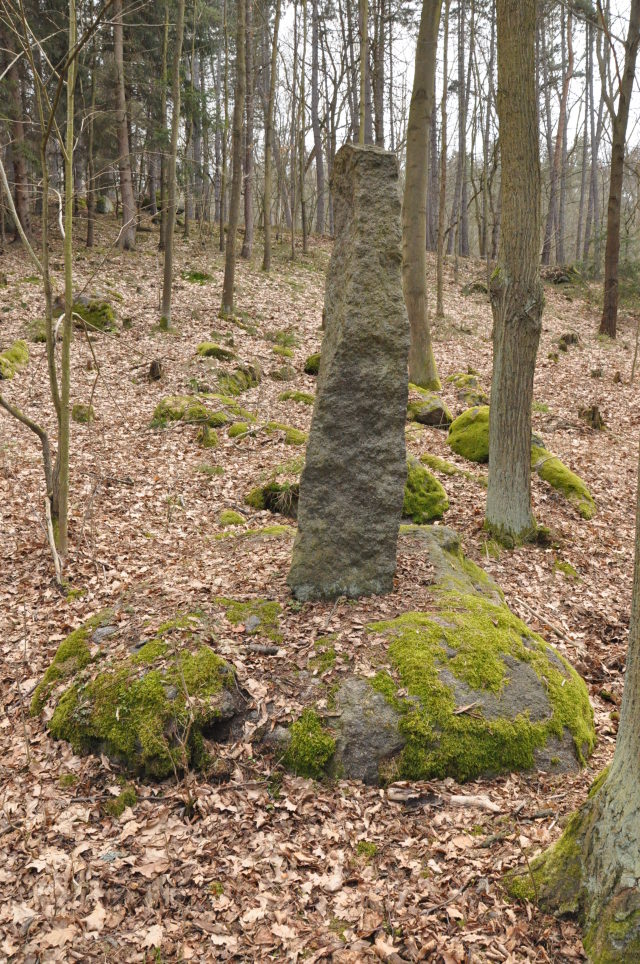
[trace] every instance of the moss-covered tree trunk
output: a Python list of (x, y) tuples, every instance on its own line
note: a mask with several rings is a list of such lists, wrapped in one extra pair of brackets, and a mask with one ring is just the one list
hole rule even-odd
[(488, 527), (503, 541), (515, 542), (527, 539), (535, 529), (530, 496), (531, 412), (534, 370), (541, 328), (543, 297), (539, 274), (540, 212), (541, 195), (535, 59), (536, 0), (497, 0), (498, 75), (498, 94), (497, 101), (502, 168), (502, 225), (498, 265), (491, 279), (491, 297), (494, 321), (494, 350), (490, 424), (490, 453), (486, 519)]
[(235, 270), (236, 262), (236, 238), (240, 207), (242, 184), (242, 136), (246, 83), (245, 47), (246, 39), (246, 24), (245, 17), (246, 9), (244, 0), (238, 0), (236, 7), (237, 24), (236, 45), (236, 76), (232, 136), (232, 179), (227, 242), (221, 311), (221, 315), (232, 315), (234, 310)]
[(601, 963), (636, 964), (640, 959), (640, 472), (636, 511), (635, 564), (628, 655), (620, 724), (614, 759), (610, 767), (595, 784), (584, 807), (572, 817), (561, 839), (540, 857), (520, 876), (512, 877), (509, 886), (514, 894), (536, 900), (543, 910), (564, 916), (570, 914), (578, 916), (584, 928), (584, 944), (590, 959)]
[(409, 319), (411, 336), (409, 359), (409, 378), (412, 383), (431, 389), (440, 389), (440, 384), (432, 347), (427, 302), (426, 258), (427, 238), (427, 198), (429, 135), (435, 99), (435, 70), (438, 32), (442, 0), (424, 0), (416, 53), (414, 83), (408, 119), (406, 168), (403, 207), (403, 289)]
[(610, 110), (612, 117), (612, 149), (610, 171), (610, 185), (607, 215), (607, 227), (605, 257), (604, 302), (599, 332), (612, 338), (616, 337), (619, 290), (619, 260), (622, 194), (626, 136), (638, 49), (640, 45), (640, 0), (633, 0), (630, 11), (628, 35), (625, 45), (625, 60), (623, 74), (620, 84), (617, 111)]

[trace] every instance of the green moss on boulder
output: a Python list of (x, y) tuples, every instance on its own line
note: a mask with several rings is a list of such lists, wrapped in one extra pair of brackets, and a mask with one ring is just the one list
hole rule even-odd
[(507, 609), (482, 595), (446, 590), (439, 594), (439, 606), (435, 613), (408, 613), (392, 621), (371, 625), (370, 631), (384, 634), (389, 641), (388, 655), (396, 677), (380, 672), (372, 684), (401, 713), (400, 728), (407, 741), (396, 764), (397, 776), (410, 780), (449, 776), (464, 782), (481, 774), (530, 769), (536, 765), (538, 753), (550, 753), (559, 761), (567, 756), (567, 733), (571, 736), (575, 758), (582, 763), (595, 744), (593, 716), (585, 684), (562, 657)]
[(422, 465), (416, 459), (409, 459), (407, 467), (407, 480), (405, 488), (403, 511), (403, 516), (410, 519), (417, 524), (427, 524), (442, 517), (449, 507), (449, 503), (445, 490), (439, 481)]
[[(99, 298), (87, 298), (81, 295), (73, 302), (72, 311), (75, 316), (74, 323), (81, 328), (83, 321), (89, 330), (104, 332), (113, 332), (116, 328), (116, 320), (113, 308), (107, 300)], [(64, 311), (64, 303), (61, 310)]]
[(326, 772), (335, 750), (335, 740), (330, 731), (322, 725), (320, 718), (313, 710), (305, 710), (298, 721), (292, 724), (290, 728), (290, 740), (284, 758), (284, 765), (297, 775), (317, 779), (321, 778)]
[[(32, 713), (39, 713), (48, 699), (53, 705), (53, 713), (47, 725), (52, 737), (69, 741), (76, 752), (103, 752), (132, 771), (154, 778), (163, 778), (205, 763), (204, 738), (238, 714), (242, 708), (233, 670), (210, 646), (200, 641), (200, 617), (188, 617), (172, 621), (159, 628), (154, 638), (129, 652), (110, 645), (117, 635), (100, 638), (92, 650), (89, 645), (98, 638), (96, 622), (105, 620), (102, 615), (88, 622), (62, 643), (33, 698)], [(63, 681), (67, 688), (53, 692), (54, 685)], [(179, 633), (179, 639), (168, 640), (174, 633)]]
[(237, 422), (232, 424), (229, 428), (227, 433), (229, 438), (235, 438), (246, 435), (250, 429), (248, 423), (244, 422)]
[(181, 421), (191, 424), (207, 424), (210, 417), (209, 411), (200, 399), (194, 396), (181, 395), (164, 397), (159, 403), (154, 410), (152, 425), (160, 427), (170, 422)]
[(204, 342), (199, 345), (197, 349), (197, 353), (200, 357), (207, 358), (214, 358), (223, 361), (231, 360), (236, 357), (233, 351), (214, 342)]
[(320, 352), (310, 355), (306, 360), (304, 366), (304, 372), (309, 375), (318, 376), (321, 356)]
[(489, 459), (489, 406), (485, 405), (471, 408), (465, 411), (453, 421), (450, 427), (447, 441), (452, 450), (457, 454), (471, 461), (479, 463), (486, 463)]
[(93, 422), (95, 419), (95, 412), (91, 404), (76, 403), (72, 407), (71, 417), (74, 422), (82, 424), (87, 424)]
[(261, 373), (258, 366), (248, 364), (239, 367), (230, 373), (220, 375), (218, 381), (222, 392), (228, 396), (237, 396), (257, 386), (261, 380)]
[(13, 378), (15, 374), (23, 369), (29, 363), (29, 353), (27, 343), (23, 340), (17, 340), (8, 348), (0, 354), (0, 379), (9, 380)]
[(410, 390), (421, 393), (419, 400), (409, 400), (406, 418), (424, 425), (447, 429), (453, 420), (451, 413), (446, 404), (437, 394), (423, 390), (416, 386), (410, 385)]
[(457, 395), (469, 408), (479, 406), (488, 405), (489, 401), (487, 393), (480, 385), (478, 373), (474, 371), (470, 371), (465, 373), (455, 373), (447, 377), (446, 381), (454, 386), (457, 390)]

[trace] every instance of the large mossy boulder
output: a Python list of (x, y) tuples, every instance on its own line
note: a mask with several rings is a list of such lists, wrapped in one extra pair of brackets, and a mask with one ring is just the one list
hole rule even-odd
[(89, 620), (63, 641), (32, 698), (31, 715), (39, 715), (46, 706), (50, 711), (46, 725), (53, 738), (67, 740), (77, 753), (100, 752), (133, 772), (159, 779), (172, 776), (191, 767), (204, 768), (208, 761), (207, 740), (226, 740), (231, 723), (244, 711), (244, 701), (233, 670), (207, 642), (211, 634), (199, 616), (185, 615), (161, 626), (150, 637), (140, 639), (127, 624), (115, 621), (113, 612), (105, 611)]
[[(116, 330), (116, 317), (111, 301), (105, 296), (96, 294), (90, 295), (80, 294), (74, 296), (72, 307), (75, 325), (81, 328), (85, 326), (89, 331), (110, 332)], [(65, 302), (64, 295), (59, 295), (54, 302), (54, 309), (59, 315), (65, 312)]]
[(479, 379), (478, 373), (474, 371), (453, 373), (446, 378), (447, 382), (453, 385), (456, 389), (458, 397), (467, 407), (483, 406), (489, 404), (489, 398), (487, 392), (481, 387)]
[[(410, 611), (393, 619), (368, 625), (373, 656), (379, 671), (372, 677), (343, 679), (334, 694), (335, 711), (322, 724), (324, 740), (316, 741), (325, 755), (331, 738), (334, 751), (322, 766), (325, 772), (376, 784), (398, 779), (420, 780), (449, 776), (463, 782), (484, 775), (531, 769), (559, 772), (577, 768), (588, 757), (595, 743), (593, 714), (585, 684), (564, 658), (509, 610), (498, 587), (486, 573), (463, 555), (457, 535), (447, 527), (404, 527), (400, 550), (427, 556), (434, 569), (433, 604), (424, 611)], [(307, 771), (319, 769), (306, 757)]]

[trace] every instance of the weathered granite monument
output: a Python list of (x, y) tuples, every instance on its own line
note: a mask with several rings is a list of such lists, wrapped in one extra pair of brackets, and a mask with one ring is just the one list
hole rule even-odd
[(396, 550), (406, 477), (405, 426), (408, 391), (409, 326), (403, 297), (401, 273), (401, 226), (396, 155), (374, 147), (345, 145), (336, 156), (332, 181), (334, 198), (336, 238), (326, 280), (325, 309), (326, 328), (322, 348), (315, 407), (300, 488), (297, 535), (288, 582), (298, 599), (330, 598), (345, 595), (352, 597), (391, 591), (396, 564)]

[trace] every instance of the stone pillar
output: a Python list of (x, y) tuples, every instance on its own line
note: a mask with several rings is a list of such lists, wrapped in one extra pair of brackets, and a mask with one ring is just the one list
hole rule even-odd
[(336, 237), (326, 279), (325, 312), (326, 323), (312, 424), (301, 481), (297, 531), (288, 583), (296, 597), (303, 600), (367, 595), (391, 591), (396, 567), (396, 547), (406, 479), (405, 423), (408, 394), (409, 325), (403, 297), (401, 270), (401, 213), (396, 155), (377, 148), (347, 144), (336, 155), (332, 178)]

